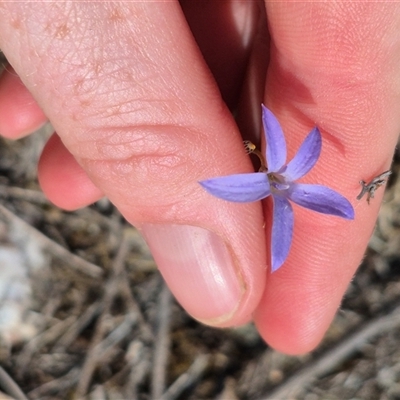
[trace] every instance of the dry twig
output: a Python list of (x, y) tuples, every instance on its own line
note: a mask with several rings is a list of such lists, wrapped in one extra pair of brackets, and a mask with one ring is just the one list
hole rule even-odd
[(103, 300), (103, 311), (96, 326), (94, 335), (87, 354), (85, 362), (82, 368), (81, 377), (78, 384), (76, 394), (78, 398), (85, 396), (88, 391), (91, 380), (99, 361), (99, 350), (102, 345), (103, 338), (107, 331), (109, 326), (107, 322), (109, 318), (109, 311), (115, 296), (118, 292), (120, 277), (124, 267), (124, 262), (130, 249), (131, 245), (130, 241), (127, 235), (124, 236), (113, 264), (112, 275), (105, 286), (106, 288)]
[(52, 240), (17, 216), (5, 207), (0, 204), (0, 216), (11, 224), (18, 224), (21, 226), (22, 230), (35, 237), (38, 243), (42, 246), (54, 256), (58, 258), (76, 270), (93, 278), (97, 278), (103, 275), (103, 270), (98, 266), (85, 260), (69, 251), (65, 248)]
[(29, 367), (34, 354), (40, 351), (43, 347), (48, 345), (53, 342), (67, 329), (73, 324), (76, 318), (75, 316), (69, 316), (69, 317), (55, 324), (39, 334), (32, 339), (25, 345), (23, 350), (18, 357), (17, 362), (19, 366), (19, 371), (21, 375), (24, 375)]
[(266, 393), (260, 397), (260, 399), (267, 400), (294, 398), (303, 390), (322, 376), (332, 372), (336, 368), (361, 348), (368, 342), (379, 336), (396, 328), (400, 327), (400, 305), (389, 314), (379, 317), (364, 325), (355, 333), (319, 358), (306, 367), (301, 369), (300, 371), (270, 393)]
[(130, 369), (130, 373), (128, 379), (125, 390), (125, 397), (130, 399), (135, 400), (139, 398), (139, 391), (138, 387), (145, 379), (149, 372), (151, 366), (151, 362), (150, 349), (144, 345), (141, 341), (136, 340), (130, 344), (129, 349), (127, 353), (128, 367)]
[(16, 400), (28, 400), (28, 399), (17, 384), (5, 370), (0, 366), (0, 386), (11, 396)]
[(39, 204), (43, 204), (47, 205), (51, 203), (49, 201), (46, 197), (41, 191), (29, 189), (13, 186), (4, 185), (0, 185), (0, 197), (11, 197), (15, 199), (22, 200)]
[(67, 330), (59, 339), (53, 349), (53, 352), (59, 353), (64, 351), (79, 335), (96, 316), (100, 313), (102, 309), (102, 305), (100, 301), (99, 301), (90, 305), (85, 311)]
[(67, 390), (71, 388), (78, 381), (80, 374), (80, 369), (77, 367), (75, 367), (66, 374), (60, 378), (49, 381), (29, 392), (28, 394), (30, 399), (39, 399), (52, 392), (58, 392)]
[(156, 399), (161, 398), (162, 395), (165, 389), (166, 374), (170, 347), (170, 316), (171, 312), (172, 296), (169, 290), (165, 284), (163, 284), (163, 288), (158, 303), (158, 322), (157, 333), (154, 347), (154, 351), (151, 384), (151, 398)]
[(182, 393), (185, 390), (199, 380), (207, 368), (209, 364), (210, 355), (200, 354), (194, 361), (187, 371), (187, 372), (181, 375), (167, 390), (160, 399), (163, 400), (173, 400), (179, 397)]

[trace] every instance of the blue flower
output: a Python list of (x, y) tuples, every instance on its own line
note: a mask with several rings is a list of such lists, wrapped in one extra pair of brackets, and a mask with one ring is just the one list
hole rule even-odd
[(260, 154), (253, 144), (249, 152), (253, 151), (260, 159), (262, 164), (259, 172), (232, 175), (210, 179), (199, 182), (209, 193), (219, 198), (234, 202), (251, 202), (263, 199), (271, 195), (273, 200), (273, 217), (271, 239), (271, 268), (273, 272), (282, 266), (288, 255), (292, 240), (294, 221), (293, 210), (289, 200), (301, 206), (320, 213), (328, 214), (348, 219), (354, 219), (354, 209), (348, 200), (334, 190), (321, 185), (296, 183), (295, 181), (307, 174), (313, 167), (320, 156), (322, 141), (319, 129), (315, 127), (308, 135), (291, 161), (286, 164), (286, 143), (282, 129), (278, 121), (271, 111), (262, 105), (262, 115), (266, 144), (266, 154)]

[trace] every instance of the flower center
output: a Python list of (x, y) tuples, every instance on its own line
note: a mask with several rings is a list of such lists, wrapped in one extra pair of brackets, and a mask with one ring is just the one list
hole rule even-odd
[(266, 161), (263, 155), (256, 147), (252, 142), (248, 141), (243, 141), (245, 149), (248, 154), (253, 154), (259, 158), (260, 164), (259, 172), (266, 173), (269, 181), (272, 192), (280, 192), (289, 189), (290, 185), (286, 181), (284, 177), (280, 174), (275, 172), (268, 173), (268, 169), (266, 163)]
[(276, 192), (283, 191), (289, 189), (290, 185), (286, 182), (285, 178), (281, 175), (276, 173), (267, 173), (267, 174), (271, 189), (271, 191)]

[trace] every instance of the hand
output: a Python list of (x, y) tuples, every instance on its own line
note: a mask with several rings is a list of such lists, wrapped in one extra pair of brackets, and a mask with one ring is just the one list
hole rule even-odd
[[(361, 179), (368, 180), (388, 169), (400, 127), (397, 107), (400, 99), (399, 40), (400, 6), (396, 3), (303, 3), (267, 2), (268, 29), (260, 3), (244, 1), (184, 1), (181, 6), (173, 1), (154, 3), (3, 3), (0, 15), (0, 45), (15, 71), (4, 72), (0, 84), (0, 134), (12, 139), (27, 135), (49, 119), (57, 131), (44, 149), (39, 166), (40, 184), (51, 201), (67, 210), (82, 207), (106, 195), (145, 236), (163, 276), (182, 306), (197, 319), (214, 326), (234, 326), (253, 318), (262, 336), (274, 348), (291, 354), (309, 351), (318, 344), (334, 316), (349, 282), (361, 260), (376, 219), (383, 190), (377, 191), (369, 206), (365, 200), (357, 201)], [(315, 168), (304, 178), (307, 182), (327, 185), (351, 200), (357, 215), (352, 223), (295, 207), (295, 229), (291, 252), (285, 265), (274, 274), (269, 274), (269, 242), (264, 232), (263, 211), (269, 226), (269, 203), (233, 204), (210, 196), (197, 184), (199, 180), (253, 170), (244, 150), (240, 133), (253, 141), (260, 129), (260, 102), (272, 109), (284, 128), (291, 158), (310, 129), (317, 123), (323, 135), (322, 154)], [(208, 69), (188, 27), (188, 20), (213, 74)], [(237, 125), (228, 109), (237, 112)]]

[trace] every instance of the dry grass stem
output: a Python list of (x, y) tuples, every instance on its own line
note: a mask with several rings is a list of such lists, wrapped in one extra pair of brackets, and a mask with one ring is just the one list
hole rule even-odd
[(0, 387), (16, 400), (28, 400), (28, 399), (21, 389), (17, 384), (4, 369), (0, 366)]
[[(120, 279), (124, 266), (124, 262), (130, 249), (131, 244), (128, 235), (124, 235), (117, 254), (113, 263), (112, 274), (106, 285), (103, 301), (104, 308), (95, 329), (94, 335), (90, 344), (86, 359), (82, 369), (81, 377), (78, 384), (76, 393), (77, 397), (84, 397), (88, 391), (91, 379), (99, 361), (101, 358), (101, 354), (105, 349), (106, 343), (110, 342), (111, 338), (103, 342), (103, 338), (110, 326), (112, 318), (110, 315), (110, 310), (112, 303), (120, 285)], [(132, 325), (133, 321), (130, 316), (125, 326), (129, 325), (129, 329)], [(126, 329), (124, 329), (124, 334), (126, 334)]]
[(362, 348), (366, 343), (371, 341), (377, 337), (391, 331), (400, 328), (400, 305), (389, 314), (379, 317), (361, 327), (358, 331), (327, 352), (320, 358), (310, 363), (276, 389), (269, 393), (266, 393), (258, 399), (271, 400), (291, 398), (295, 398), (308, 386), (309, 386), (320, 377), (331, 373), (354, 354)]
[(186, 373), (183, 373), (166, 391), (161, 398), (161, 400), (174, 400), (178, 398), (186, 389), (197, 382), (202, 376), (206, 370), (209, 365), (210, 357), (209, 355), (202, 354), (198, 355)]
[(22, 226), (22, 230), (26, 230), (28, 234), (34, 236), (36, 239), (49, 253), (63, 261), (67, 261), (67, 265), (79, 272), (87, 275), (93, 278), (98, 278), (102, 276), (103, 270), (98, 266), (93, 264), (70, 252), (65, 248), (58, 244), (24, 221), (2, 205), (0, 203), (0, 216), (4, 218), (9, 223), (14, 224), (18, 224)]
[(151, 395), (153, 399), (161, 398), (163, 393), (164, 393), (167, 374), (167, 368), (169, 357), (171, 339), (170, 338), (170, 320), (172, 299), (172, 295), (166, 285), (164, 283), (158, 302), (158, 311), (156, 339), (154, 343), (154, 353), (151, 383)]

